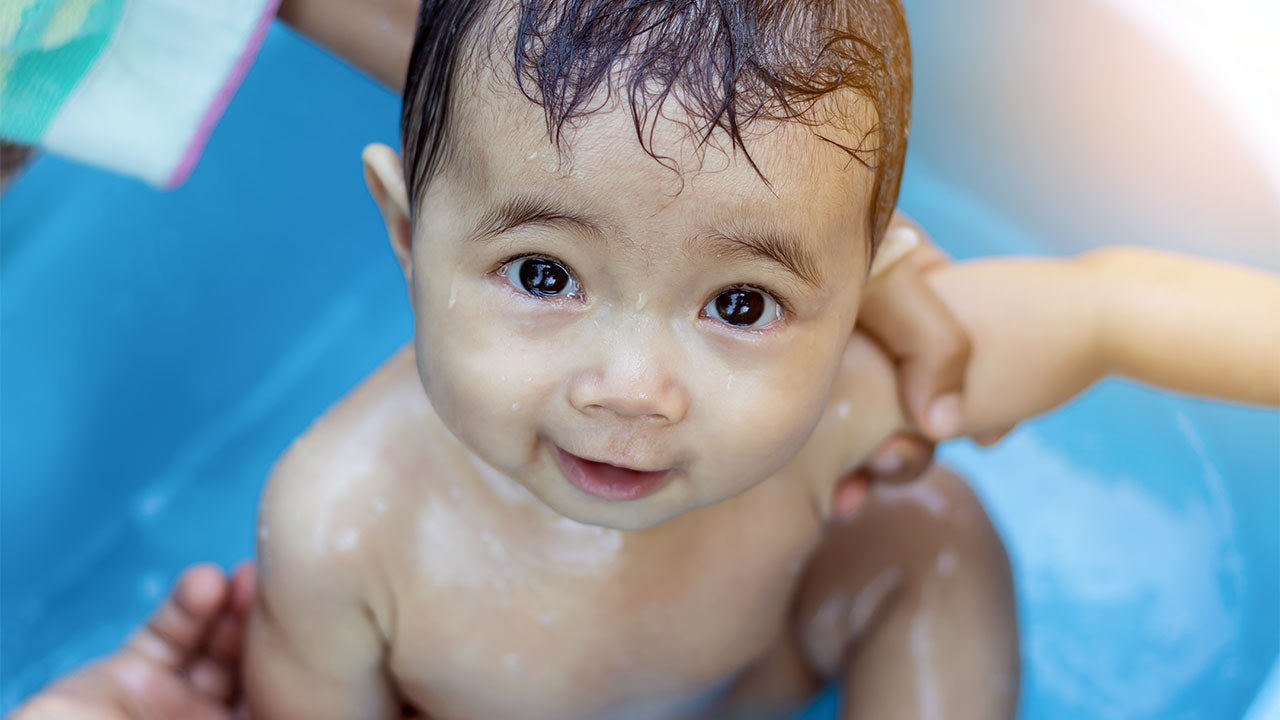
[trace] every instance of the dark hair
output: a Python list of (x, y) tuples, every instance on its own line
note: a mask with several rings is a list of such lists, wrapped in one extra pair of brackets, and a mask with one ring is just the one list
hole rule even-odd
[[(910, 49), (904, 13), (899, 0), (499, 0), (512, 14), (491, 11), (494, 0), (423, 0), (404, 92), (401, 125), (405, 175), (412, 205), (444, 161), (449, 138), (451, 105), (468, 42), (492, 54), (499, 25), (513, 24), (511, 67), (519, 90), (544, 109), (549, 135), (559, 148), (564, 126), (601, 108), (591, 100), (601, 90), (622, 95), (629, 106), (641, 147), (664, 165), (647, 138), (666, 101), (673, 98), (691, 120), (690, 128), (704, 144), (717, 129), (725, 133), (767, 183), (748, 152), (741, 131), (755, 120), (801, 121), (815, 126), (839, 119), (837, 111), (818, 104), (835, 90), (850, 89), (873, 102), (878, 120), (856, 148), (829, 141), (875, 172), (867, 232), (874, 247), (886, 228), (896, 202), (908, 134), (911, 86)], [(476, 27), (483, 16), (491, 31), (481, 38)]]

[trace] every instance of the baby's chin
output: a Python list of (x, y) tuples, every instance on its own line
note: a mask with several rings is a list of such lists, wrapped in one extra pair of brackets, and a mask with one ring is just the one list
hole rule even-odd
[(521, 483), (546, 506), (555, 513), (576, 523), (608, 529), (631, 532), (646, 530), (675, 519), (708, 503), (696, 504), (676, 487), (663, 488), (653, 495), (635, 500), (623, 501), (610, 501), (586, 496), (563, 479), (553, 479), (549, 488), (536, 487), (542, 483)]

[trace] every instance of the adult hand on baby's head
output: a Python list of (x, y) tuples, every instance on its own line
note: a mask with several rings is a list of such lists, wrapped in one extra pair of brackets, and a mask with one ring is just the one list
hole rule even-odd
[[(897, 212), (892, 220), (873, 264), (873, 275), (865, 291), (858, 320), (859, 329), (876, 339), (895, 363), (903, 407), (909, 419), (926, 436), (934, 441), (956, 436), (961, 429), (962, 391), (970, 350), (969, 338), (961, 325), (925, 282), (925, 275), (950, 261), (909, 218)], [(878, 272), (888, 262), (890, 266)], [(900, 259), (893, 257), (905, 252)]]
[[(874, 273), (863, 299), (858, 329), (875, 338), (895, 363), (902, 405), (908, 418), (921, 433), (901, 432), (886, 439), (848, 480), (851, 487), (838, 494), (856, 499), (855, 484), (868, 482), (906, 482), (917, 478), (932, 462), (935, 441), (955, 436), (960, 432), (963, 384), (970, 353), (969, 338), (957, 320), (925, 282), (927, 274), (951, 262), (911, 220), (900, 213), (894, 216), (876, 261), (876, 268), (889, 267)], [(1003, 433), (977, 439), (982, 444), (993, 444)]]

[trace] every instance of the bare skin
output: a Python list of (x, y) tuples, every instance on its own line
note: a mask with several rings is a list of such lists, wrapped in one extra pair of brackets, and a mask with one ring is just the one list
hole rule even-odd
[[(547, 139), (540, 110), (498, 76), (464, 74), (450, 159), (411, 209), (398, 156), (383, 145), (365, 150), (365, 174), (406, 278), (415, 314), (414, 343), (316, 423), (279, 464), (264, 495), (260, 523), (262, 585), (250, 627), (247, 680), (250, 705), (260, 718), (386, 718), (407, 704), (435, 718), (682, 718), (786, 707), (827, 679), (859, 691), (845, 717), (1010, 717), (1016, 702), (1016, 646), (1007, 561), (974, 501), (943, 479), (909, 488), (898, 512), (969, 518), (946, 543), (913, 539), (914, 523), (883, 521), (874, 534), (830, 533), (839, 483), (905, 422), (890, 361), (853, 330), (867, 288), (869, 239), (862, 233), (870, 175), (801, 125), (784, 123), (752, 137), (752, 153), (771, 186), (728, 147), (696, 148), (678, 120), (649, 134), (659, 153), (687, 171), (679, 180), (641, 150), (625, 108), (607, 106), (572, 130), (567, 159)], [(1252, 312), (1254, 290), (1274, 293), (1274, 280), (1225, 269), (1189, 294), (1162, 265), (1112, 254), (1075, 261), (992, 261), (947, 267), (928, 281), (973, 340), (959, 425), (966, 434), (996, 433), (1070, 398), (1114, 367), (1178, 387), (1206, 367), (1195, 361), (1160, 371), (1183, 342), (1219, 367), (1251, 338), (1223, 343), (1217, 318)], [(1190, 305), (1181, 317), (1204, 317), (1200, 332), (1142, 333), (1165, 326), (1165, 294)], [(739, 324), (724, 315), (725, 293), (748, 295), (759, 311)], [(1218, 390), (1258, 387), (1253, 371), (1209, 374)], [(624, 497), (606, 489), (624, 475), (623, 490), (654, 476), (661, 480)], [(763, 229), (777, 252), (741, 235)]]
[[(915, 707), (914, 682), (930, 683), (947, 707), (971, 707), (975, 718), (1007, 716), (1016, 699), (1017, 653), (1009, 569), (1001, 546), (972, 493), (946, 472), (930, 472), (919, 484), (871, 491), (848, 525), (831, 522), (836, 474), (815, 483), (814, 463), (801, 460), (737, 498), (698, 510), (647, 530), (626, 533), (576, 524), (544, 507), (522, 488), (475, 463), (439, 421), (422, 391), (410, 350), (397, 355), (301, 438), (273, 475), (263, 506), (262, 569), (266, 591), (256, 606), (248, 679), (264, 717), (288, 716), (271, 688), (332, 672), (319, 657), (386, 667), (386, 676), (371, 674), (362, 698), (384, 718), (404, 701), (429, 718), (764, 717), (795, 709), (828, 681), (843, 677), (846, 643), (866, 647), (865, 660), (849, 665), (851, 688), (887, 673), (900, 679), (877, 694), (858, 693), (855, 718)], [(289, 588), (323, 566), (330, 592), (345, 599), (313, 616)], [(868, 392), (851, 383), (837, 389), (837, 397), (858, 407), (897, 403), (891, 384)], [(847, 370), (891, 374), (887, 363), (865, 340), (850, 349)], [(846, 434), (839, 401), (823, 417), (810, 449)], [(290, 635), (301, 613), (329, 629), (307, 637)], [(928, 652), (912, 654), (912, 622), (928, 627)], [(269, 665), (300, 641), (309, 662)], [(977, 678), (944, 670), (959, 652)], [(316, 683), (317, 708), (343, 701)], [(961, 624), (971, 629), (962, 644), (953, 642), (947, 630)], [(852, 604), (868, 615), (866, 626), (849, 626)], [(938, 602), (943, 585), (947, 594), (983, 602)], [(372, 470), (351, 482), (354, 467)], [(867, 437), (861, 455), (880, 438)], [(849, 606), (833, 615), (830, 603)]]
[(48, 687), (15, 712), (14, 720), (232, 720), (239, 696), (239, 671), (246, 619), (254, 591), (253, 568), (244, 564), (228, 579), (219, 567), (199, 564), (186, 570), (153, 616), (116, 653)]
[[(869, 288), (867, 301), (875, 303), (877, 311), (862, 313), (858, 319), (860, 328), (879, 341), (895, 361), (904, 405), (915, 429), (901, 433), (888, 442), (859, 470), (859, 476), (878, 481), (903, 481), (916, 477), (926, 466), (933, 447), (925, 438), (936, 440), (954, 436), (959, 432), (956, 406), (962, 395), (964, 374), (969, 352), (969, 341), (952, 315), (915, 272), (899, 272), (893, 279)], [(361, 70), (396, 93), (402, 93), (420, 2), (416, 0), (281, 0), (278, 18)], [(935, 249), (913, 253), (909, 263), (917, 268), (933, 265), (941, 258)], [(909, 219), (899, 214), (890, 228), (915, 227)]]
[[(721, 716), (725, 711), (792, 704), (813, 690), (811, 683), (758, 695), (746, 672), (807, 632), (792, 623), (792, 601), (808, 581), (845, 568), (807, 567), (832, 518), (835, 489), (889, 433), (904, 426), (892, 365), (862, 336), (850, 341), (870, 269), (865, 217), (873, 174), (802, 124), (782, 124), (752, 141), (752, 155), (772, 184), (727, 146), (699, 147), (682, 123), (660, 124), (651, 135), (658, 151), (689, 171), (678, 178), (639, 147), (625, 106), (611, 106), (575, 129), (562, 156), (547, 136), (539, 107), (483, 69), (464, 78), (452, 157), (411, 214), (398, 158), (385, 146), (366, 150), (366, 176), (409, 284), (415, 315), (415, 347), (392, 360), (313, 426), (276, 467), (262, 502), (259, 552), (262, 586), (251, 622), (246, 678), (250, 706), (259, 718), (385, 718), (407, 703), (431, 718), (612, 718)], [(665, 478), (651, 490), (625, 500), (587, 489), (565, 463), (589, 461)], [(735, 288), (752, 294), (761, 313), (738, 327), (718, 316), (717, 298)], [(990, 559), (964, 558), (967, 581), (1008, 588), (1006, 559), (999, 552)], [(558, 268), (557, 287), (541, 296), (520, 287), (528, 259)], [(761, 229), (801, 243), (773, 254), (734, 237)], [(983, 664), (1007, 686), (1017, 658), (1002, 643)], [(1002, 717), (1011, 703), (1005, 696), (947, 698)], [(789, 654), (793, 677), (822, 678), (808, 654)]]
[[(888, 360), (868, 341), (856, 335), (843, 354), (823, 413), (806, 443), (778, 472), (742, 493), (643, 529), (620, 531), (573, 522), (479, 459), (451, 433), (426, 397), (415, 359), (406, 349), (316, 424), (283, 459), (264, 496), (261, 553), (265, 578), (249, 636), (249, 696), (262, 717), (389, 717), (404, 701), (430, 718), (756, 717), (792, 707), (825, 680), (844, 682), (844, 718), (1010, 717), (1016, 706), (1016, 638), (1008, 562), (977, 501), (952, 476), (936, 471), (920, 483), (871, 489), (848, 525), (833, 522), (839, 479), (902, 421)], [(1150, 251), (1117, 250), (1066, 261), (998, 260), (952, 266), (930, 279), (975, 339), (964, 425), (974, 433), (992, 432), (1061, 403), (1106, 374), (1116, 372), (1174, 389), (1268, 405), (1280, 402), (1280, 331), (1270, 315), (1280, 298), (1280, 280), (1256, 271)], [(1171, 299), (1181, 304), (1176, 318), (1166, 311)], [(1241, 321), (1224, 332), (1222, 317)]]
[[(846, 717), (880, 717), (896, 707), (894, 717), (934, 717), (993, 716), (957, 698), (980, 692), (1007, 698), (1012, 674), (991, 673), (968, 648), (997, 648), (1013, 642), (1006, 624), (981, 619), (1008, 616), (1007, 567), (1001, 561), (977, 567), (992, 583), (968, 583), (969, 560), (999, 558), (998, 543), (971, 494), (952, 477), (935, 470), (921, 483), (904, 488), (880, 487), (861, 497), (850, 523), (828, 523), (824, 540), (811, 556), (802, 582), (795, 584), (786, 625), (769, 648), (727, 684), (712, 684), (726, 712), (738, 707), (740, 717), (759, 717), (763, 711), (785, 707), (820, 678), (839, 672), (847, 682), (843, 696)], [(1087, 336), (1098, 344), (1068, 364), (1125, 368), (1140, 380), (1156, 377), (1171, 387), (1265, 404), (1280, 401), (1280, 383), (1272, 370), (1280, 352), (1280, 331), (1265, 321), (1280, 296), (1280, 281), (1258, 272), (1149, 252), (1104, 252), (1070, 264), (989, 263), (940, 277), (934, 284), (944, 298), (977, 297), (979, 301), (957, 305), (977, 342), (977, 361), (969, 382), (988, 389), (992, 368), (1013, 367), (1044, 339), (1020, 327), (1017, 315), (991, 322), (989, 308), (1006, 308), (1015, 296), (1043, 301), (1087, 288), (1098, 294), (1109, 322), (1098, 326), (1068, 305), (1055, 302), (1024, 319), (1052, 320), (1054, 329), (1078, 344)], [(204, 566), (187, 573), (154, 619), (114, 656), (48, 688), (18, 711), (20, 720), (231, 717), (237, 706), (231, 684), (252, 576), (241, 569), (231, 590), (218, 569)], [(1089, 381), (1088, 375), (1062, 384), (1063, 372), (1047, 363), (1002, 378), (1014, 392), (982, 407), (968, 408), (977, 427), (1060, 402)], [(847, 373), (885, 377), (884, 361), (856, 338), (843, 364)], [(363, 473), (380, 449), (347, 452), (338, 444), (321, 453), (337, 463), (328, 474)], [(1178, 333), (1169, 333), (1163, 307), (1172, 293), (1184, 305)], [(1246, 320), (1239, 332), (1222, 335), (1216, 328), (1223, 316)], [(1038, 297), (1008, 279), (1022, 280), (1043, 293)], [(1010, 287), (991, 291), (1001, 273)], [(489, 537), (476, 552), (493, 549)], [(319, 426), (311, 437), (327, 440)]]

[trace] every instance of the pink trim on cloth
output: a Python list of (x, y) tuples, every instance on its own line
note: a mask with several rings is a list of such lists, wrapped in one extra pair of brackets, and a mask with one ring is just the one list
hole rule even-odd
[(276, 14), (280, 0), (268, 0), (255, 28), (248, 39), (243, 53), (229, 74), (208, 108), (183, 156), (165, 185), (164, 190), (170, 190), (184, 183), (190, 176), (213, 130), (242, 81), (265, 39), (268, 30)]

